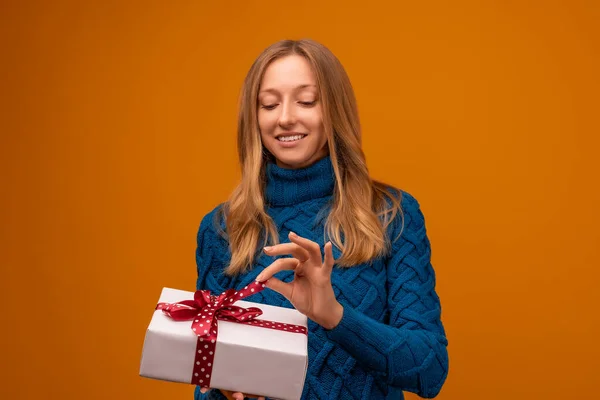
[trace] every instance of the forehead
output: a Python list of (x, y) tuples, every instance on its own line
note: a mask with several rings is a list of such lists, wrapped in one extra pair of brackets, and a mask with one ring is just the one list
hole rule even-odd
[(292, 55), (283, 57), (272, 62), (266, 69), (260, 85), (260, 92), (266, 92), (274, 90), (281, 91), (307, 87), (312, 88), (316, 88), (316, 80), (312, 69), (309, 63), (304, 57), (296, 55)]

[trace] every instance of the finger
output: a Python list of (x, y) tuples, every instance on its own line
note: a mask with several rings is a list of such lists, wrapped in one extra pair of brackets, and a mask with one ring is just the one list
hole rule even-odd
[(203, 387), (200, 389), (201, 394), (202, 393), (203, 394), (207, 392), (208, 392), (209, 388)]
[(233, 393), (233, 398), (237, 400), (244, 400), (244, 394), (240, 392), (235, 392), (237, 393)]
[(320, 247), (317, 243), (305, 238), (299, 236), (293, 232), (290, 232), (289, 237), (291, 241), (299, 246), (306, 251), (311, 259), (316, 262), (320, 265), (322, 264), (322, 256), (321, 252)]
[(293, 292), (293, 288), (292, 284), (284, 282), (276, 278), (271, 278), (264, 284), (269, 288), (283, 295), (286, 299), (290, 300)]
[(323, 266), (324, 266), (324, 270), (323, 272), (329, 275), (331, 274), (334, 264), (334, 259), (332, 249), (332, 244), (330, 241), (325, 244), (324, 248), (325, 256)]
[(274, 275), (279, 272), (285, 270), (292, 270), (296, 268), (299, 262), (296, 258), (280, 258), (272, 263), (261, 272), (255, 279), (259, 282), (263, 282), (269, 279)]
[(286, 255), (291, 254), (295, 258), (303, 262), (309, 259), (309, 253), (304, 249), (296, 244), (292, 243), (284, 243), (280, 244), (266, 247), (263, 249), (265, 253), (271, 256), (280, 255)]

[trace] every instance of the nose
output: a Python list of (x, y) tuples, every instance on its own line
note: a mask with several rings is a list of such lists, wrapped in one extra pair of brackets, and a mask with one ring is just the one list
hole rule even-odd
[(295, 113), (293, 107), (293, 105), (288, 102), (287, 102), (283, 104), (282, 103), (281, 112), (278, 122), (281, 126), (288, 126), (292, 125), (296, 122), (296, 118)]

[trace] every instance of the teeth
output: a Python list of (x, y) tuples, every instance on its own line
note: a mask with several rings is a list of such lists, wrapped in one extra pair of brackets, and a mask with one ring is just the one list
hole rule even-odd
[(297, 135), (293, 136), (279, 137), (277, 140), (286, 142), (299, 140), (303, 138), (305, 136), (303, 135)]

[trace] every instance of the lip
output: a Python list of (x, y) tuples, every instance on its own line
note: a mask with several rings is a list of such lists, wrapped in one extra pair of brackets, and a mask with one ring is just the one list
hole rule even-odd
[(307, 134), (299, 132), (285, 132), (283, 133), (282, 133), (275, 135), (276, 140), (277, 139), (281, 137), (292, 136), (301, 135), (306, 136)]
[[(305, 134), (297, 133), (289, 134), (285, 133), (287, 134), (281, 134), (276, 136), (276, 139), (275, 139), (278, 145), (283, 148), (292, 148), (297, 146), (308, 136)], [(292, 141), (281, 141), (277, 139), (277, 138), (281, 137), (290, 136), (297, 136), (295, 135), (300, 135), (304, 136), (301, 139)]]

